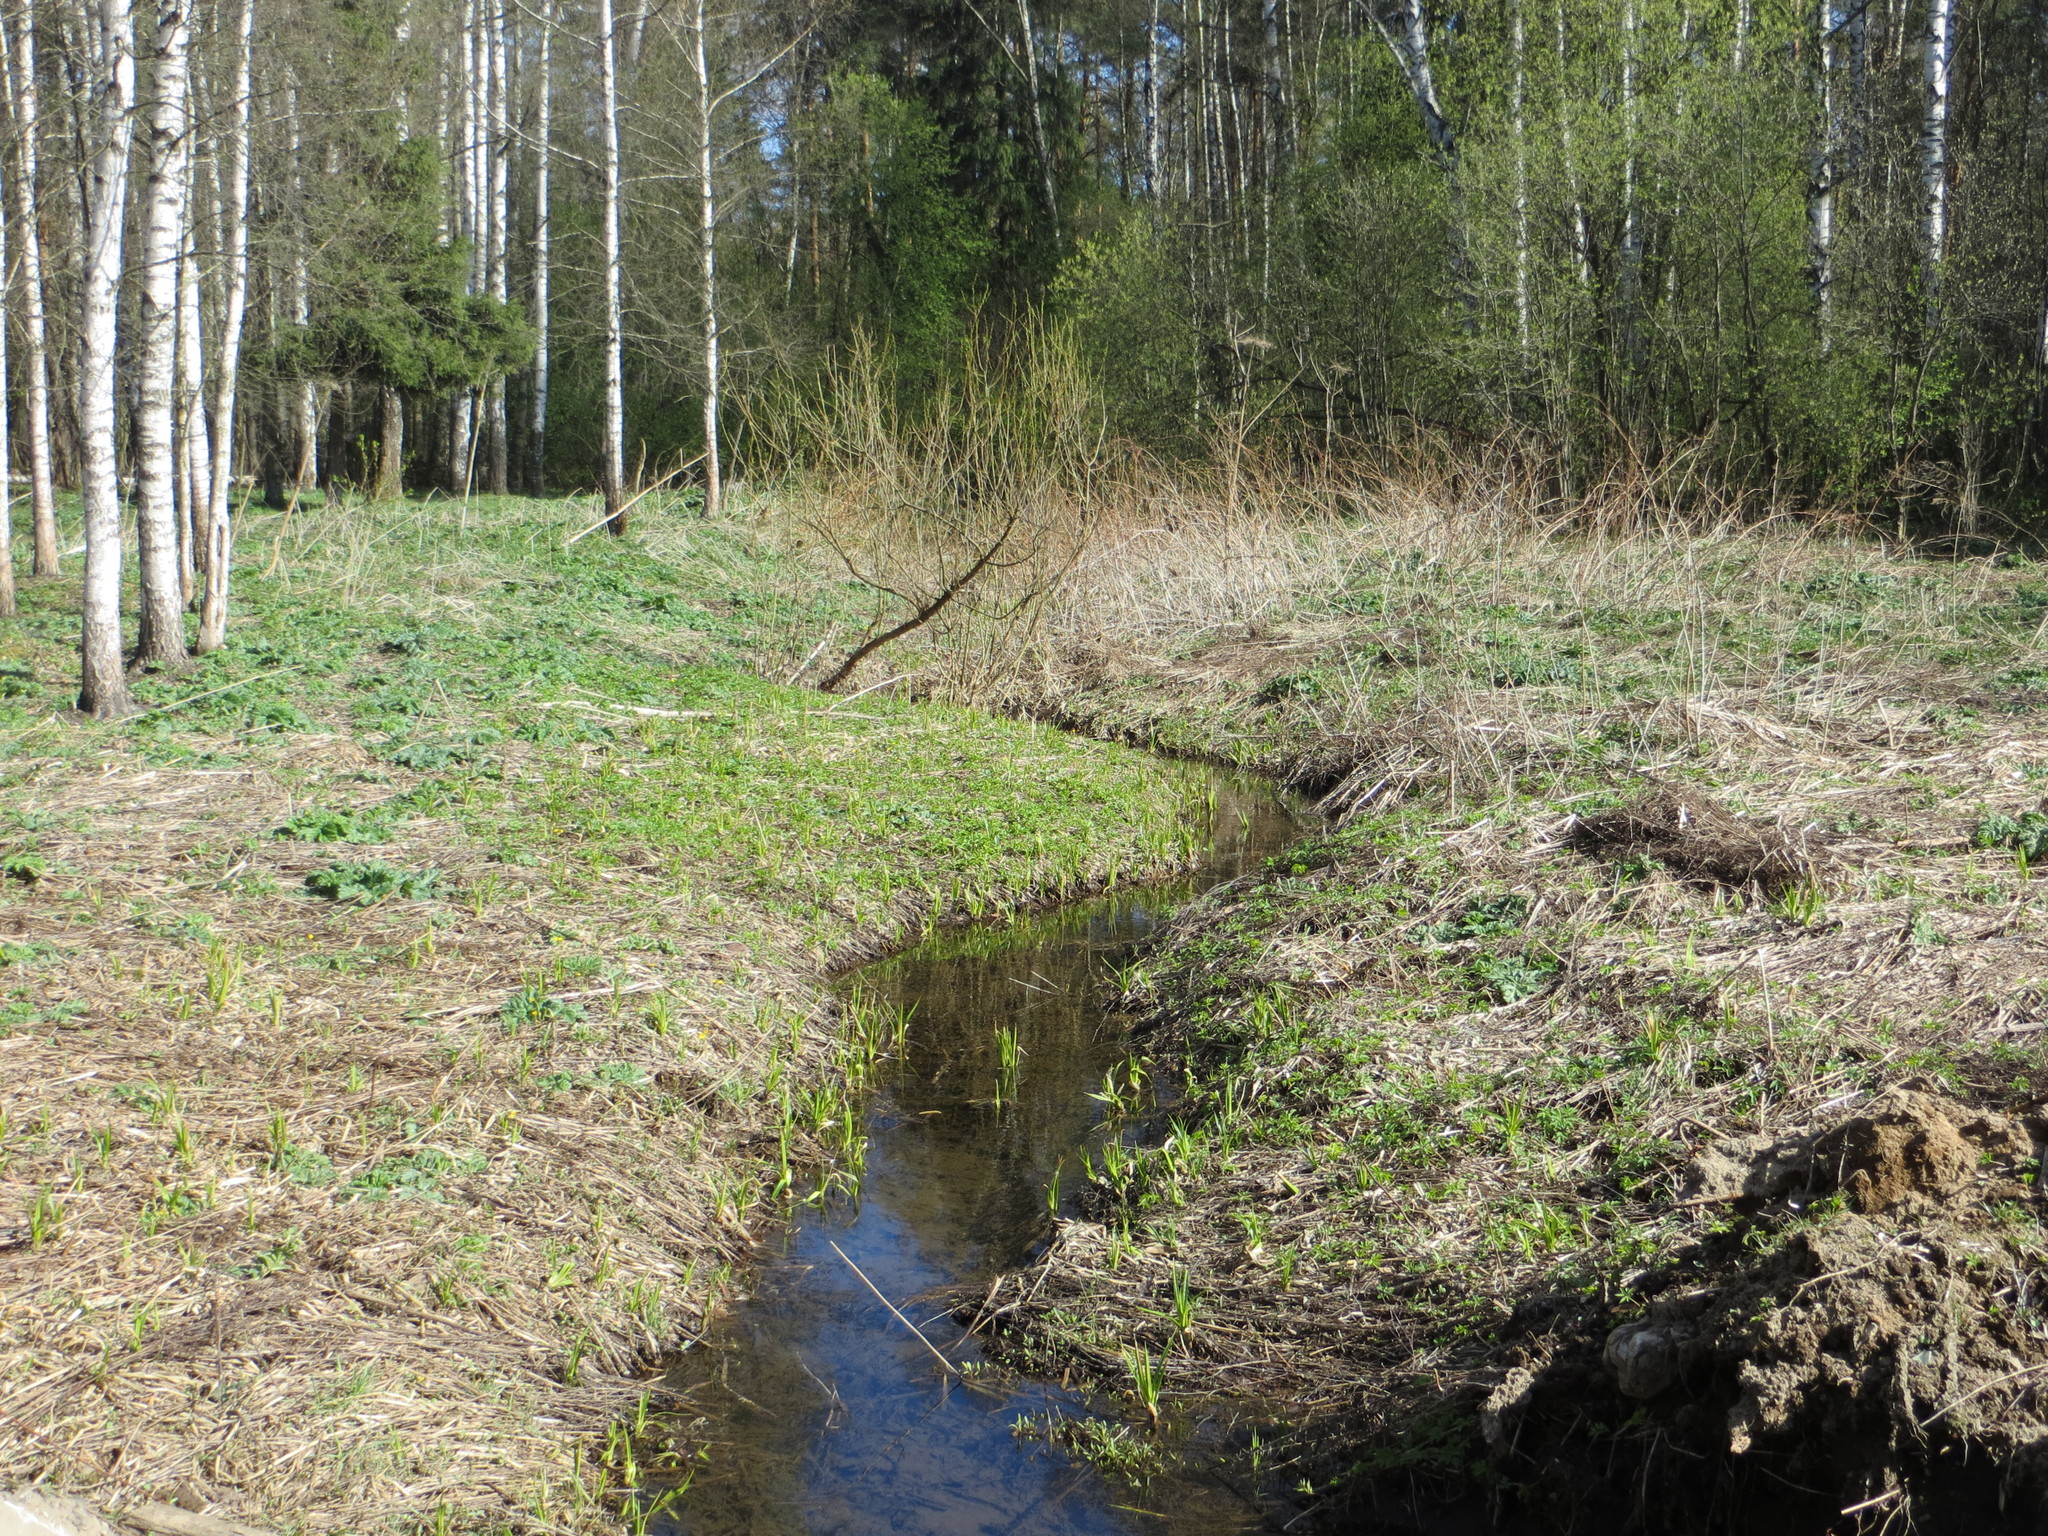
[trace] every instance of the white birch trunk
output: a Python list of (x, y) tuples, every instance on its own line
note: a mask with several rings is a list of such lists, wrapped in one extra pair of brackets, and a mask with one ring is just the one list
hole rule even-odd
[(543, 494), (545, 479), (545, 444), (548, 412), (551, 231), (551, 165), (553, 0), (541, 0), (540, 31), (537, 53), (537, 107), (534, 188), (535, 199), (533, 304), (536, 347), (533, 371), (529, 450), (528, 488), (533, 495)]
[(199, 542), (203, 533), (211, 479), (211, 458), (204, 402), (204, 363), (201, 301), (202, 281), (193, 214), (198, 198), (197, 157), (188, 168), (187, 201), (179, 266), (177, 392), (177, 455), (180, 478), (180, 560), (181, 588), (188, 608), (194, 603)]
[(720, 340), (715, 236), (717, 217), (714, 176), (713, 97), (708, 70), (705, 0), (693, 0), (692, 63), (696, 78), (698, 105), (697, 143), (703, 358), (706, 380), (703, 404), (705, 517), (717, 517), (722, 499), (722, 470), (719, 445), (721, 378)]
[[(296, 461), (291, 479), (301, 491), (316, 483), (319, 428), (318, 386), (312, 379), (301, 380), (291, 387), (294, 397)], [(305, 328), (311, 320), (307, 251), (304, 238), (293, 238), (286, 295), (290, 320), (295, 327)], [(295, 82), (286, 95), (289, 118), (290, 196), (295, 213), (303, 208), (303, 143), (298, 90)]]
[(1160, 196), (1161, 143), (1160, 100), (1158, 77), (1160, 54), (1160, 0), (1152, 0), (1147, 37), (1147, 52), (1145, 98), (1146, 108), (1146, 189), (1148, 197), (1156, 204)]
[(225, 643), (232, 537), (230, 502), (233, 477), (235, 411), (242, 331), (247, 297), (251, 93), (254, 0), (239, 0), (231, 123), (228, 135), (228, 184), (222, 210), (224, 227), (221, 318), (213, 401), (211, 486), (205, 526), (205, 582), (197, 649), (203, 654), (219, 649)]
[(1739, 76), (1746, 71), (1750, 37), (1754, 24), (1754, 0), (1738, 0), (1731, 54), (1731, 65), (1733, 73)]
[(602, 186), (601, 235), (604, 266), (603, 296), (605, 317), (603, 442), (600, 474), (610, 533), (622, 536), (627, 530), (624, 490), (624, 435), (621, 228), (621, 170), (617, 78), (617, 40), (613, 0), (597, 0), (599, 33), (599, 122), (602, 144)]
[(1017, 9), (1022, 36), (1023, 64), (1035, 152), (1040, 166), (1042, 190), (1054, 240), (1059, 237), (1059, 207), (1049, 141), (1045, 130), (1038, 73), (1038, 57), (1033, 20), (1028, 0), (1017, 0)]
[(120, 600), (123, 554), (116, 434), (116, 333), (123, 252), (122, 244), (136, 83), (130, 0), (94, 0), (87, 13), (88, 46), (87, 121), (91, 138), (84, 178), (85, 242), (81, 253), (78, 397), (83, 511), (87, 546), (82, 607), (80, 709), (100, 719), (121, 718), (136, 709), (123, 672)]
[[(509, 299), (508, 272), (510, 127), (509, 10), (502, 0), (496, 0), (489, 31), (490, 78), (489, 202), (487, 279), (489, 295), (503, 304)], [(488, 447), (487, 484), (491, 494), (502, 495), (508, 490), (508, 461), (509, 439), (503, 378), (492, 379), (486, 393)]]
[(1559, 137), (1564, 170), (1571, 197), (1571, 235), (1575, 272), (1581, 291), (1590, 292), (1592, 287), (1590, 224), (1586, 206), (1580, 192), (1571, 115), (1569, 76), (1569, 53), (1564, 0), (1557, 0), (1555, 11), (1555, 42), (1558, 82)]
[(1511, 125), (1514, 151), (1514, 208), (1516, 224), (1515, 268), (1515, 297), (1518, 344), (1526, 365), (1531, 347), (1531, 280), (1530, 203), (1526, 109), (1527, 97), (1526, 36), (1522, 0), (1513, 0), (1512, 31)]
[(8, 264), (6, 219), (0, 215), (0, 617), (13, 617), (18, 610), (12, 539), (13, 461), (8, 389), (8, 340), (5, 319)]
[(1624, 144), (1623, 185), (1623, 222), (1620, 245), (1620, 290), (1623, 355), (1632, 372), (1642, 363), (1643, 294), (1642, 289), (1643, 221), (1640, 203), (1640, 105), (1637, 83), (1640, 20), (1636, 0), (1624, 0), (1623, 13), (1621, 96)]
[(1819, 0), (1816, 60), (1819, 121), (1812, 151), (1808, 203), (1810, 280), (1821, 354), (1828, 355), (1832, 337), (1832, 253), (1834, 241), (1838, 151), (1841, 133), (1835, 78), (1837, 42), (1834, 0)]
[(1924, 49), (1925, 105), (1921, 139), (1924, 222), (1923, 287), (1930, 324), (1938, 315), (1938, 301), (1948, 238), (1949, 218), (1948, 200), (1951, 75), (1954, 40), (1954, 0), (1930, 0)]
[(183, 612), (174, 421), (178, 335), (178, 294), (191, 147), (188, 95), (189, 0), (157, 0), (152, 48), (152, 80), (142, 217), (143, 240), (135, 354), (139, 385), (136, 515), (141, 594), (137, 665), (175, 665), (186, 660)]
[[(19, 309), (24, 347), (22, 393), (26, 407), (34, 576), (55, 577), (60, 568), (54, 509), (54, 486), (50, 442), (50, 372), (37, 185), (40, 123), (34, 0), (22, 0), (15, 24), (15, 44), (9, 51), (7, 75), (16, 141), (16, 171), (12, 191), (19, 242), (22, 286)], [(0, 22), (0, 45), (6, 42), (6, 27)]]
[(1375, 3), (1372, 10), (1373, 18), (1409, 85), (1419, 111), (1426, 135), (1446, 166), (1455, 166), (1457, 153), (1456, 134), (1441, 107), (1433, 79), (1422, 0), (1399, 0), (1390, 16)]

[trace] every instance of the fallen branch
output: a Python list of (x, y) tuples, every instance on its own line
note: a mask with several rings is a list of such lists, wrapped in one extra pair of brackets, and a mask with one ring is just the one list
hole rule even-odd
[(637, 494), (615, 512), (607, 512), (604, 517), (573, 535), (566, 542), (565, 547), (572, 546), (589, 535), (608, 525), (617, 518), (621, 518), (643, 499), (703, 459), (704, 455), (700, 454), (697, 458), (683, 463)]
[(958, 1376), (959, 1371), (902, 1312), (895, 1307), (839, 1246), (836, 1242), (828, 1240), (828, 1244), (886, 1309), (915, 1336), (948, 1373)]

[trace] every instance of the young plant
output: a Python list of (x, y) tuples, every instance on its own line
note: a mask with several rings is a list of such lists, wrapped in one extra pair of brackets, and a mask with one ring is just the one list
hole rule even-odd
[(1154, 1427), (1158, 1425), (1160, 1418), (1159, 1408), (1163, 1385), (1163, 1374), (1159, 1364), (1142, 1346), (1125, 1346), (1121, 1353), (1132, 1384), (1132, 1395), (1147, 1412)]

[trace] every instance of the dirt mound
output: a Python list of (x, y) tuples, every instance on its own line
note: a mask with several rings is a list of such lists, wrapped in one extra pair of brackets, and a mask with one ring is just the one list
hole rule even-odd
[[(1608, 1330), (1593, 1377), (1664, 1428), (1674, 1445), (1710, 1462), (1729, 1456), (1731, 1478), (1749, 1467), (1870, 1510), (1949, 1531), (1982, 1494), (2025, 1525), (2042, 1492), (2033, 1482), (2036, 1455), (2048, 1442), (2048, 1339), (2033, 1318), (2037, 1270), (2006, 1241), (2007, 1229), (2039, 1222), (2030, 1175), (2048, 1122), (1974, 1110), (1920, 1083), (1890, 1088), (1842, 1119), (1791, 1138), (1725, 1138), (1694, 1158), (1688, 1204), (1730, 1201), (1756, 1214), (1775, 1204), (1780, 1241), (1758, 1261), (1740, 1244), (1702, 1247), (1635, 1283), (1641, 1314)], [(1553, 1371), (1538, 1373), (1524, 1401), (1585, 1410), (1587, 1351), (1564, 1347)], [(1994, 1493), (1956, 1486), (1965, 1466)]]
[(1824, 872), (1825, 852), (1811, 834), (1758, 825), (1738, 817), (1707, 796), (1680, 787), (1659, 784), (1635, 804), (1575, 819), (1568, 838), (1579, 851), (1610, 861), (1639, 856), (1653, 859), (1684, 879), (1739, 888), (1752, 887), (1769, 894), (1819, 879)]

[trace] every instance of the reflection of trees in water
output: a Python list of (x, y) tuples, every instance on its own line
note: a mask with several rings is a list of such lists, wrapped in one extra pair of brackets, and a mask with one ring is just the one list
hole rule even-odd
[[(897, 1303), (978, 1269), (1017, 1263), (1048, 1227), (1044, 1190), (1061, 1161), (1086, 1143), (1102, 1112), (1089, 1096), (1130, 1051), (1123, 1020), (1106, 1011), (1105, 965), (1124, 956), (1171, 904), (1234, 874), (1290, 839), (1293, 823), (1268, 795), (1252, 799), (1249, 821), (1238, 816), (1247, 799), (1226, 787), (1219, 799), (1209, 867), (1169, 889), (1133, 890), (1004, 926), (959, 930), (860, 972), (861, 986), (913, 1011), (903, 1059), (879, 1100), (860, 1218), (849, 1228), (845, 1211), (799, 1223), (787, 1258), (763, 1266), (757, 1296), (724, 1321), (716, 1347), (686, 1356), (672, 1383), (687, 1387), (719, 1437), (672, 1531), (721, 1536), (1008, 1530), (1019, 1536), (1104, 1536), (1130, 1528), (1092, 1473), (1013, 1439), (1010, 1423), (1042, 1402), (935, 1380), (935, 1368), (840, 1266), (826, 1242), (835, 1238)], [(1255, 1513), (1204, 1481), (1165, 1478), (1146, 1489), (1147, 1530), (1178, 1536), (1216, 1536), (1256, 1527)], [(1024, 1049), (1015, 1097), (996, 1109), (997, 1029), (1016, 1028)], [(933, 1339), (958, 1342), (957, 1328), (941, 1320)]]

